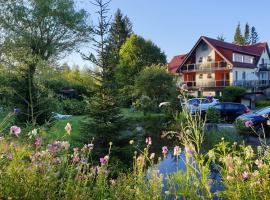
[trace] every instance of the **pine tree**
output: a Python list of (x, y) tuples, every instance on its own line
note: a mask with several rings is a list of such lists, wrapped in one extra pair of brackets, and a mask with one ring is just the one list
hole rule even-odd
[(240, 23), (238, 23), (235, 33), (234, 38), (234, 43), (242, 45), (244, 45), (245, 41), (244, 42), (244, 37), (242, 35), (241, 30)]
[(119, 63), (119, 54), (121, 47), (125, 42), (128, 37), (130, 37), (133, 32), (132, 29), (132, 24), (127, 16), (124, 16), (120, 10), (119, 8), (116, 12), (109, 31), (108, 41), (108, 45), (106, 47), (107, 57), (108, 63), (114, 70)]
[(106, 152), (110, 141), (117, 145), (117, 141), (120, 128), (121, 128), (122, 120), (120, 113), (120, 109), (117, 104), (116, 97), (115, 77), (114, 70), (108, 63), (108, 58), (106, 48), (108, 44), (108, 35), (110, 26), (108, 13), (109, 9), (108, 8), (110, 1), (99, 0), (95, 0), (91, 3), (96, 6), (97, 6), (98, 10), (97, 12), (99, 16), (97, 26), (93, 29), (94, 35), (93, 44), (95, 48), (95, 53), (90, 53), (88, 56), (83, 54), (83, 58), (93, 63), (98, 69), (97, 71), (93, 72), (93, 74), (98, 81), (96, 86), (97, 88), (96, 93), (93, 97), (89, 99), (89, 121), (82, 124), (81, 129), (82, 133), (78, 139), (81, 143), (86, 143), (91, 141), (94, 136), (96, 149), (95, 153), (102, 154)]
[(250, 27), (248, 23), (246, 23), (245, 28), (244, 37), (244, 41), (245, 45), (247, 45), (251, 43), (250, 38)]
[(223, 35), (222, 33), (221, 35), (217, 36), (217, 40), (223, 41), (223, 43), (226, 39)]
[(257, 33), (255, 28), (253, 25), (251, 29), (251, 34), (250, 38), (251, 44), (255, 44), (258, 43), (259, 39), (258, 33)]

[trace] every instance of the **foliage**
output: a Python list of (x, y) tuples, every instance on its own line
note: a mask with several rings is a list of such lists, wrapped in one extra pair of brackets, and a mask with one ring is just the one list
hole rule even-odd
[(265, 107), (270, 106), (270, 100), (256, 100), (256, 107)]
[(142, 70), (138, 76), (135, 81), (135, 95), (133, 95), (139, 97), (137, 104), (141, 106), (138, 107), (141, 108), (146, 112), (146, 110), (151, 111), (158, 111), (159, 107), (159, 104), (163, 102), (168, 102), (177, 97), (176, 87), (172, 76), (165, 71), (164, 67), (160, 66), (152, 66), (146, 68)]
[(133, 35), (128, 38), (121, 48), (120, 53), (120, 63), (117, 70), (117, 80), (121, 95), (121, 100), (124, 105), (131, 105), (132, 98), (134, 91), (135, 79), (144, 68), (149, 67), (153, 65), (159, 65), (166, 64), (166, 57), (159, 47), (156, 46), (152, 41), (148, 41), (137, 35)]
[(214, 130), (207, 131), (205, 134), (204, 142), (202, 143), (202, 147), (204, 152), (207, 152), (212, 149), (220, 142), (223, 140), (232, 144), (236, 142), (236, 143), (240, 144), (244, 141), (244, 137), (240, 135), (236, 132), (229, 129), (220, 130), (216, 129), (212, 129)]
[(259, 37), (255, 27), (253, 26), (252, 25), (251, 32), (251, 36), (250, 41), (251, 39), (251, 44), (255, 44), (259, 42)]
[(109, 9), (108, 8), (110, 1), (94, 0), (92, 3), (96, 6), (97, 10), (98, 18), (98, 22), (94, 29), (94, 36), (93, 43), (96, 56), (91, 52), (89, 56), (83, 57), (87, 60), (93, 63), (98, 69), (98, 71), (93, 73), (93, 77), (97, 80), (96, 85), (95, 95), (88, 99), (88, 120), (83, 122), (81, 126), (81, 135), (77, 140), (83, 144), (87, 143), (93, 139), (94, 137), (97, 145), (97, 153), (105, 153), (105, 148), (108, 146), (109, 142), (113, 142), (116, 147), (118, 147), (118, 139), (122, 125), (122, 118), (119, 107), (117, 101), (117, 92), (115, 84), (115, 71), (113, 66), (109, 65), (109, 60), (107, 56), (106, 48), (108, 44), (107, 39), (110, 25), (108, 13)]
[(212, 123), (220, 123), (221, 121), (221, 115), (219, 110), (213, 107), (209, 107), (211, 108), (208, 108), (206, 112), (207, 122)]
[(86, 24), (86, 14), (84, 10), (76, 10), (73, 0), (42, 1), (38, 0), (29, 0), (25, 1), (15, 0), (0, 0), (0, 27), (3, 32), (3, 44), (0, 51), (5, 55), (3, 57), (10, 68), (15, 67), (19, 71), (21, 80), (17, 82), (20, 87), (18, 88), (11, 87), (15, 90), (20, 89), (16, 92), (24, 103), (21, 108), (28, 117), (24, 119), (33, 123), (44, 123), (44, 119), (42, 120), (37, 119), (42, 111), (39, 107), (41, 99), (39, 98), (40, 93), (44, 93), (40, 90), (40, 81), (36, 82), (36, 75), (41, 72), (40, 67), (52, 62), (55, 58), (74, 49), (80, 44), (87, 41), (90, 29)]
[(219, 35), (217, 36), (217, 40), (219, 40), (225, 42), (226, 39), (222, 33), (221, 35)]
[(124, 16), (120, 9), (117, 9), (109, 31), (108, 42), (108, 46), (106, 47), (109, 58), (109, 64), (114, 66), (115, 68), (119, 63), (119, 55), (121, 47), (125, 42), (127, 38), (131, 36), (132, 32), (132, 24), (130, 20), (127, 16)]
[(239, 101), (242, 96), (246, 93), (246, 90), (244, 88), (236, 86), (227, 86), (229, 87), (225, 87), (222, 92), (222, 97), (223, 101), (228, 102), (232, 102)]
[(62, 101), (63, 107), (63, 111), (64, 109), (65, 114), (74, 115), (85, 115), (86, 113), (85, 103), (84, 101), (80, 101), (75, 99), (66, 99), (68, 100), (64, 100)]
[(246, 44), (245, 43), (245, 38), (242, 36), (240, 24), (239, 22), (235, 31), (234, 39), (234, 43), (242, 45)]
[(249, 45), (251, 42), (250, 28), (248, 23), (247, 22), (245, 26), (244, 37), (245, 45)]

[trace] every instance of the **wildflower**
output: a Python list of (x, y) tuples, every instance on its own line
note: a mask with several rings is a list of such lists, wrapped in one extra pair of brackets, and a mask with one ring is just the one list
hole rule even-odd
[(166, 194), (164, 195), (170, 195), (170, 192), (168, 191), (163, 192)]
[(134, 142), (134, 140), (130, 140), (129, 143), (131, 146)]
[(67, 141), (62, 141), (61, 144), (61, 148), (65, 148), (63, 149), (68, 150), (70, 146), (69, 142)]
[(162, 149), (162, 153), (164, 156), (165, 158), (168, 153), (168, 149), (167, 146), (163, 146)]
[(180, 146), (175, 146), (174, 149), (174, 156), (179, 156), (181, 152), (181, 148), (178, 147)]
[(163, 102), (159, 104), (159, 107), (165, 106), (169, 106), (170, 104), (170, 102)]
[(58, 148), (58, 144), (57, 146), (54, 142), (53, 144), (48, 144), (48, 150), (51, 152), (55, 152)]
[(31, 139), (33, 138), (31, 137), (35, 137), (37, 134), (37, 129), (34, 129), (27, 134), (30, 140)]
[(248, 172), (244, 171), (242, 175), (243, 179), (246, 180), (250, 177), (249, 176)]
[(19, 135), (21, 132), (21, 128), (16, 126), (11, 126), (10, 130), (10, 134), (13, 134), (17, 137), (19, 137)]
[(67, 123), (65, 127), (65, 131), (69, 134), (67, 135), (70, 135), (72, 128), (71, 124), (69, 123)]
[(252, 158), (254, 156), (254, 152), (251, 146), (250, 145), (246, 147), (245, 148), (245, 158), (248, 159)]
[(0, 137), (0, 141), (3, 141), (4, 139), (4, 137)]
[(91, 143), (86, 146), (90, 149), (88, 150), (92, 150), (94, 148), (94, 144)]
[(253, 173), (254, 178), (255, 177), (258, 177), (259, 175), (259, 171), (257, 170), (256, 169)]
[(259, 167), (257, 168), (262, 168), (263, 166), (263, 161), (262, 160), (258, 160), (258, 158), (255, 162), (255, 164)]
[(244, 123), (246, 127), (250, 127), (253, 126), (253, 122), (250, 120), (249, 120)]
[(104, 156), (106, 157), (100, 158), (100, 161), (101, 165), (105, 165), (108, 164), (109, 158), (109, 156)]
[(154, 159), (155, 155), (155, 153), (151, 153), (150, 158), (150, 159)]
[(146, 139), (146, 143), (147, 145), (151, 145), (152, 144), (152, 140), (151, 137), (147, 137)]
[(192, 155), (193, 155), (194, 151), (193, 149), (193, 145), (185, 145), (185, 150), (187, 154)]
[(233, 177), (232, 176), (228, 176), (225, 178), (229, 181), (232, 181), (233, 179)]
[(40, 137), (36, 139), (35, 143), (36, 147), (38, 147), (42, 145), (42, 141), (43, 142), (41, 137)]
[(13, 154), (11, 153), (7, 153), (6, 156), (8, 160), (12, 160), (13, 158)]
[(74, 148), (73, 151), (74, 151), (73, 156), (73, 162), (79, 162), (80, 158), (79, 157), (79, 149), (78, 148)]
[(109, 144), (111, 147), (113, 143), (111, 142), (109, 142)]

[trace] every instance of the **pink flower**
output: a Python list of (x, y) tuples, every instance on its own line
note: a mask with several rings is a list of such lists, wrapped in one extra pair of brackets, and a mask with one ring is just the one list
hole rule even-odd
[(73, 148), (74, 153), (73, 154), (73, 162), (79, 162), (80, 161), (79, 154), (79, 149), (77, 148)]
[(244, 123), (246, 127), (250, 127), (253, 126), (253, 122), (250, 120), (249, 120)]
[(244, 171), (242, 175), (243, 179), (246, 180), (250, 177), (249, 176), (248, 172)]
[(16, 126), (11, 126), (10, 130), (10, 134), (13, 134), (17, 137), (19, 137), (19, 135), (21, 132), (21, 128)]
[(106, 157), (100, 158), (100, 161), (101, 165), (105, 165), (108, 164), (109, 158), (109, 156), (104, 156)]
[(162, 149), (162, 153), (164, 156), (165, 157), (168, 153), (168, 147), (167, 146), (163, 146)]
[(152, 140), (151, 137), (147, 137), (146, 139), (146, 143), (147, 145), (151, 145), (152, 144)]
[(181, 148), (178, 147), (180, 146), (175, 146), (174, 149), (174, 156), (179, 156), (181, 152)]
[(191, 145), (185, 145), (185, 150), (187, 154), (192, 155), (193, 155), (194, 151), (193, 146)]
[(37, 147), (41, 146), (43, 142), (42, 138), (40, 137), (36, 139), (35, 144)]

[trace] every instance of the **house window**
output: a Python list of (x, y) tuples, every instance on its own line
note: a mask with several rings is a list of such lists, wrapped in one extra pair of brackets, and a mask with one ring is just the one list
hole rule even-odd
[(246, 78), (246, 72), (242, 72), (242, 79), (245, 80)]
[(200, 64), (202, 62), (203, 58), (204, 57), (200, 57), (198, 61)]
[(199, 74), (199, 79), (202, 79), (203, 78), (203, 74)]
[(238, 71), (235, 71), (235, 79), (237, 82), (238, 78)]
[(203, 43), (201, 47), (202, 52), (203, 51), (207, 51), (208, 49), (208, 47), (206, 43)]
[(210, 72), (208, 75), (207, 73), (207, 78), (211, 79), (212, 78), (212, 74)]
[(207, 59), (208, 62), (211, 62), (212, 60), (211, 56), (208, 56)]

